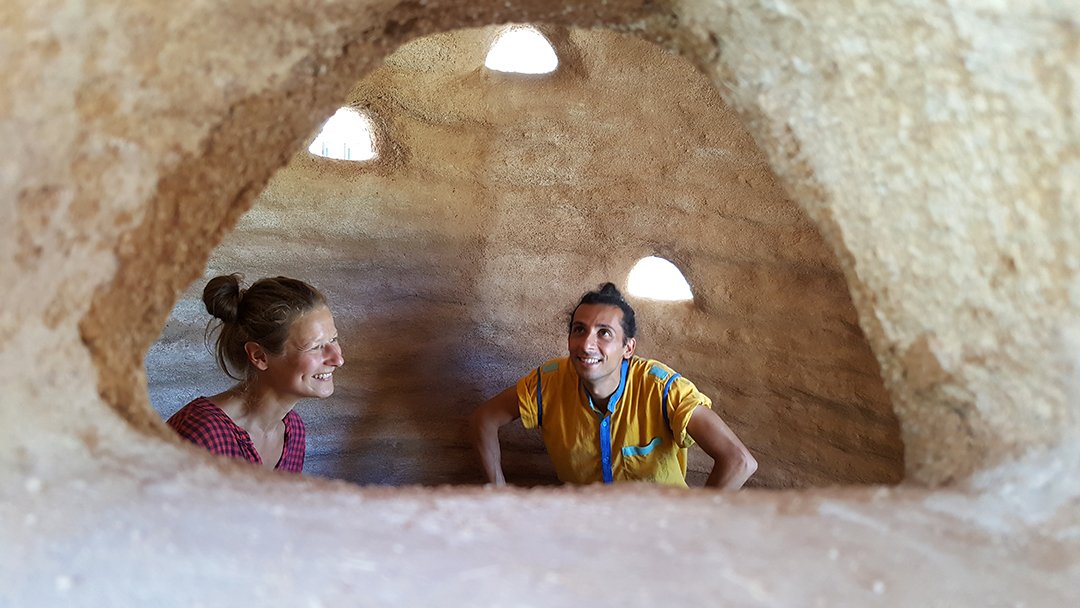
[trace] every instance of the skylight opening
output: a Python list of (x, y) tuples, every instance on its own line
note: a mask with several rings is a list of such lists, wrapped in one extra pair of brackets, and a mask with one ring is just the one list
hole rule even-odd
[(627, 279), (627, 287), (630, 294), (637, 297), (666, 301), (686, 301), (694, 299), (689, 285), (681, 271), (671, 261), (655, 256), (650, 256), (640, 259), (630, 272)]
[(308, 151), (314, 155), (341, 160), (364, 161), (374, 159), (377, 155), (371, 121), (355, 109), (342, 107), (326, 121), (319, 134), (309, 146)]
[(530, 26), (514, 26), (500, 34), (493, 43), (485, 60), (485, 66), (493, 71), (529, 74), (543, 74), (552, 72), (558, 67), (558, 59), (554, 50), (549, 41), (536, 29)]

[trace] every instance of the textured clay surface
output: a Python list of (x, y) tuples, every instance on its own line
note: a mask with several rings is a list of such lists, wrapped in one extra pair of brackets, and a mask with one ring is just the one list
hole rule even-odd
[[(205, 314), (200, 289), (215, 273), (242, 272), (250, 279), (281, 274), (303, 277), (326, 290), (335, 308), (347, 359), (332, 399), (299, 405), (309, 425), (308, 472), (367, 484), (468, 483), (480, 480), (464, 423), (472, 408), (548, 358), (565, 353), (565, 313), (580, 294), (609, 278), (621, 284), (638, 258), (659, 253), (677, 261), (696, 289), (694, 304), (637, 300), (641, 354), (672, 364), (707, 394), (762, 464), (754, 484), (770, 487), (897, 482), (904, 474), (898, 424), (834, 258), (802, 211), (783, 195), (762, 154), (709, 82), (685, 61), (635, 37), (555, 28), (549, 33), (562, 60), (558, 72), (545, 76), (506, 75), (483, 68), (484, 56), (501, 27), (427, 37), (402, 47), (351, 92), (348, 105), (363, 109), (377, 125), (381, 158), (364, 164), (323, 159), (302, 151), (274, 177), (236, 228), (211, 256), (206, 274), (181, 297), (146, 361), (151, 400), (165, 418), (198, 394), (213, 394), (227, 385), (204, 345)], [(519, 483), (550, 483), (555, 479), (537, 438), (507, 429), (506, 455), (510, 477)], [(702, 452), (694, 462), (699, 481), (712, 463)]]
[[(757, 606), (1070, 605), (1080, 593), (1080, 251), (1079, 16), (1074, 3), (965, 0), (863, 3), (714, 0), (563, 2), (473, 0), (183, 3), (49, 0), (9, 0), (0, 7), (0, 282), (0, 471), (0, 605), (20, 606), (640, 605), (680, 604)], [(561, 343), (558, 313), (585, 285), (625, 273), (636, 257), (657, 251), (682, 265), (700, 298), (680, 313), (643, 305), (650, 354), (667, 360), (707, 386), (729, 419), (770, 462), (774, 487), (895, 479), (898, 453), (878, 468), (867, 446), (901, 446), (888, 430), (889, 405), (899, 422), (906, 485), (879, 488), (752, 490), (737, 495), (631, 487), (573, 489), (375, 488), (313, 478), (288, 478), (208, 457), (171, 439), (150, 401), (144, 361), (159, 355), (174, 377), (154, 371), (155, 406), (176, 407), (193, 385), (177, 368), (206, 362), (188, 328), (165, 320), (198, 321), (188, 289), (205, 271), (251, 263), (259, 251), (327, 288), (352, 337), (349, 393), (309, 410), (321, 429), (358, 422), (371, 428), (343, 429), (312, 457), (327, 474), (358, 478), (373, 469), (332, 470), (385, 456), (406, 466), (375, 483), (467, 481), (469, 472), (459, 419), (468, 408)], [(572, 70), (527, 85), (486, 73), (455, 42), (492, 33), (475, 29), (430, 58), (392, 51), (428, 34), (510, 22), (543, 23)], [(385, 122), (386, 162), (362, 175), (291, 161), (318, 124), (347, 98), (369, 105)], [(542, 455), (526, 436), (513, 438), (520, 482), (543, 483)], [(786, 447), (783, 429), (760, 428), (777, 412), (777, 426), (821, 419), (820, 441)], [(431, 372), (438, 395), (422, 404), (407, 372), (385, 368), (384, 352), (411, 369)], [(741, 142), (737, 159), (694, 156), (720, 142)], [(331, 222), (288, 211), (296, 203), (333, 206)], [(584, 102), (589, 128), (571, 119), (559, 96)], [(590, 242), (608, 246), (597, 268), (579, 269)], [(598, 88), (623, 91), (643, 88), (597, 109)], [(706, 82), (644, 41), (675, 51), (704, 75)], [(646, 155), (638, 144), (614, 149), (634, 134), (667, 151)], [(737, 200), (724, 196), (738, 174), (754, 177)], [(289, 230), (314, 234), (302, 260)], [(637, 36), (642, 42), (574, 30), (594, 27)], [(634, 227), (625, 240), (606, 221)], [(672, 231), (712, 237), (683, 242)], [(615, 108), (626, 115), (607, 136)], [(664, 65), (674, 80), (652, 80)], [(878, 418), (854, 416), (862, 403)], [(802, 323), (779, 339), (782, 323)]]

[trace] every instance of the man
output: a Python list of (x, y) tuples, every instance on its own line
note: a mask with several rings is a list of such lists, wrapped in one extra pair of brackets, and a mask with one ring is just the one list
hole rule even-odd
[(634, 311), (611, 282), (585, 294), (571, 315), (568, 342), (569, 356), (549, 361), (479, 407), (472, 416), (474, 437), (488, 480), (495, 485), (504, 485), (498, 429), (520, 417), (526, 428), (540, 427), (558, 476), (565, 483), (583, 484), (601, 481), (649, 481), (686, 487), (687, 448), (696, 441), (716, 462), (705, 485), (732, 490), (740, 488), (758, 467), (754, 458), (726, 424), (710, 409), (711, 401), (690, 382), (660, 362), (634, 357), (636, 325)]

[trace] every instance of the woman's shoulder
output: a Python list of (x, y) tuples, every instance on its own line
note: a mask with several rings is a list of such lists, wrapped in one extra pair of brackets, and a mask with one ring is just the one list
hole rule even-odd
[(291, 410), (284, 416), (283, 421), (288, 429), (298, 429), (303, 430), (305, 429), (305, 425), (299, 413), (295, 409)]
[(225, 412), (207, 398), (199, 397), (186, 405), (169, 418), (167, 425), (183, 438), (203, 447), (216, 454), (245, 457), (239, 436), (243, 432)]
[(177, 430), (182, 430), (183, 427), (200, 426), (207, 424), (218, 424), (232, 420), (221, 409), (204, 397), (200, 396), (184, 406), (167, 420), (167, 424)]

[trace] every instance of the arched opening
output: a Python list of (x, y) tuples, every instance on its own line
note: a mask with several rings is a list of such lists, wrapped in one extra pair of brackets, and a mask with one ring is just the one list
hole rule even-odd
[(373, 126), (369, 118), (354, 108), (343, 107), (338, 109), (321, 127), (317, 135), (308, 146), (309, 153), (322, 157), (341, 160), (364, 161), (378, 157)]
[(627, 288), (630, 294), (638, 297), (663, 301), (693, 301), (693, 294), (689, 284), (680, 270), (669, 260), (656, 256), (647, 256), (638, 261), (631, 270), (627, 277)]
[[(2, 249), (9, 255), (0, 325), (6, 414), (20, 423), (3, 444), (8, 493), (1, 525), (15, 557), (4, 596), (19, 606), (74, 601), (111, 606), (226, 601), (344, 606), (362, 593), (398, 605), (508, 604), (523, 596), (550, 604), (633, 603), (644, 597), (676, 597), (688, 603), (779, 604), (1017, 604), (1067, 605), (1075, 595), (1075, 574), (1058, 559), (1075, 551), (1075, 454), (1054, 443), (1075, 428), (1073, 352), (1061, 346), (1076, 318), (1066, 292), (1077, 247), (1069, 154), (1074, 112), (1061, 91), (1076, 37), (1071, 14), (1013, 3), (990, 6), (880, 4), (872, 17), (841, 4), (577, 3), (404, 3), (357, 12), (344, 5), (189, 4), (172, 6), (168, 18), (147, 3), (94, 3), (77, 14), (12, 0), (14, 20), (3, 40), (5, 115), (16, 128), (6, 169)], [(802, 207), (810, 212), (842, 260), (863, 326), (842, 318), (851, 331), (870, 334), (906, 428), (915, 480), (934, 482), (980, 474), (948, 490), (899, 489), (749, 493), (736, 497), (635, 488), (579, 492), (383, 491), (254, 475), (150, 439), (132, 428), (154, 431), (139, 362), (173, 302), (270, 175), (344, 96), (351, 80), (409, 36), (509, 19), (620, 28), (678, 49), (699, 64), (738, 110)], [(504, 326), (482, 326), (497, 368)], [(732, 303), (728, 290), (698, 292), (703, 307)], [(645, 545), (666, 559), (626, 560)], [(595, 580), (634, 581), (628, 585), (575, 584)], [(537, 290), (511, 294), (523, 302)], [(743, 258), (724, 260), (737, 271)]]
[[(482, 69), (468, 59), (482, 53), (495, 28), (455, 31), (412, 41), (387, 58), (385, 66), (354, 87), (349, 106), (370, 108), (393, 126), (390, 136), (407, 150), (383, 170), (359, 164), (345, 172), (302, 153), (279, 171), (210, 258), (205, 274), (179, 301), (163, 337), (147, 360), (150, 397), (164, 418), (195, 396), (223, 390), (228, 384), (208, 358), (186, 359), (199, 347), (206, 316), (197, 298), (202, 286), (212, 275), (240, 271), (250, 279), (281, 274), (308, 279), (331, 297), (347, 363), (335, 376), (338, 393), (327, 401), (302, 401), (297, 409), (308, 423), (308, 472), (365, 484), (471, 484), (481, 481), (464, 422), (472, 409), (543, 361), (566, 353), (564, 312), (583, 292), (611, 279), (634, 295), (637, 269), (627, 278), (626, 261), (639, 258), (642, 241), (680, 250), (680, 258), (694, 261), (700, 303), (672, 308), (653, 296), (634, 297), (642, 333), (639, 354), (668, 363), (702, 389), (762, 463), (755, 484), (774, 488), (898, 482), (904, 471), (898, 426), (866, 338), (849, 328), (857, 322), (840, 270), (810, 220), (784, 195), (760, 151), (707, 81), (688, 63), (636, 37), (568, 29), (561, 44), (581, 50), (553, 86), (549, 80), (470, 78)], [(556, 482), (537, 434), (510, 428), (504, 450), (508, 479), (522, 486)], [(700, 486), (712, 461), (696, 450), (691, 453), (690, 482)], [(677, 200), (676, 208), (652, 204), (652, 200)]]
[(484, 65), (489, 69), (501, 72), (528, 74), (544, 74), (552, 72), (558, 67), (558, 58), (550, 42), (535, 27), (518, 25), (507, 28), (497, 35), (486, 56)]

